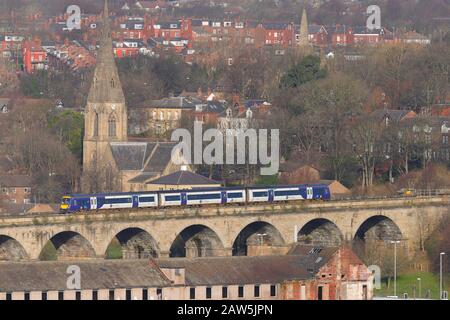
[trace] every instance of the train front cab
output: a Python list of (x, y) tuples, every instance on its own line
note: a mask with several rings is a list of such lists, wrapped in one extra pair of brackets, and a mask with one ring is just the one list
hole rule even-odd
[(60, 213), (64, 214), (68, 212), (70, 207), (70, 203), (71, 197), (69, 196), (63, 196), (60, 205)]

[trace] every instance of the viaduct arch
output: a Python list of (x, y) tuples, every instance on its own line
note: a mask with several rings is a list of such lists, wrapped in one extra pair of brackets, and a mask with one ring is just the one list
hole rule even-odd
[[(293, 205), (232, 207), (221, 207), (215, 211), (207, 207), (164, 210), (149, 210), (112, 213), (77, 214), (69, 216), (55, 215), (8, 217), (0, 217), (0, 260), (16, 261), (27, 260), (103, 258), (108, 255), (111, 245), (115, 246), (119, 258), (132, 259), (155, 257), (194, 257), (255, 254), (284, 253), (296, 241), (320, 246), (335, 245), (355, 240), (403, 240), (411, 248), (417, 248), (421, 240), (420, 236), (424, 237), (431, 232), (443, 216), (449, 214), (448, 199), (444, 197), (423, 199), (348, 202), (313, 203), (300, 206)], [(53, 254), (48, 255), (48, 247)]]

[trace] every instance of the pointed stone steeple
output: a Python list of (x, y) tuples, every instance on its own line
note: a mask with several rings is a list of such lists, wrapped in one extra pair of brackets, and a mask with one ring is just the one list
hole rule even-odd
[(110, 24), (109, 19), (108, 2), (105, 0), (105, 3), (103, 13), (101, 33), (100, 46), (97, 56), (97, 63), (88, 98), (88, 102), (95, 103), (109, 102), (124, 103), (125, 100), (122, 88), (114, 58)]
[(109, 157), (111, 142), (123, 142), (127, 141), (127, 110), (124, 96), (116, 64), (115, 64), (109, 20), (108, 5), (107, 0), (105, 0), (105, 6), (103, 12), (102, 26), (101, 30), (100, 45), (97, 56), (97, 62), (85, 110), (85, 128), (83, 146), (83, 168), (84, 174), (89, 175), (94, 171), (98, 172), (112, 163)]
[(307, 13), (305, 7), (303, 10), (300, 27), (299, 40), (298, 45), (302, 47), (306, 47), (309, 46), (309, 41), (308, 22)]

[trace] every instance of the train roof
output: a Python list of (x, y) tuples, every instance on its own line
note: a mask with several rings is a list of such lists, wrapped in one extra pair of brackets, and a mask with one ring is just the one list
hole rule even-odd
[(296, 184), (294, 185), (282, 185), (260, 186), (240, 186), (230, 187), (196, 188), (189, 189), (169, 190), (141, 191), (131, 192), (116, 192), (106, 193), (84, 194), (70, 194), (69, 196), (78, 198), (83, 197), (88, 198), (94, 196), (118, 196), (122, 195), (126, 196), (133, 195), (154, 194), (165, 193), (195, 192), (221, 191), (222, 190), (233, 190), (256, 189), (283, 188), (304, 187), (329, 187), (324, 184)]

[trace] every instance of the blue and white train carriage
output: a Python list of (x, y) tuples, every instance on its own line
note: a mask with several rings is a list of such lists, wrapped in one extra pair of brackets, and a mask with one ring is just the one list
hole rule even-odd
[(64, 196), (60, 208), (61, 212), (66, 213), (81, 211), (113, 209), (141, 208), (162, 207), (209, 205), (215, 204), (218, 205), (237, 204), (256, 203), (266, 203), (308, 200), (330, 200), (331, 196), (328, 186), (319, 184), (315, 185), (298, 185), (254, 187), (215, 188), (184, 190), (143, 192), (88, 194), (77, 194)]

